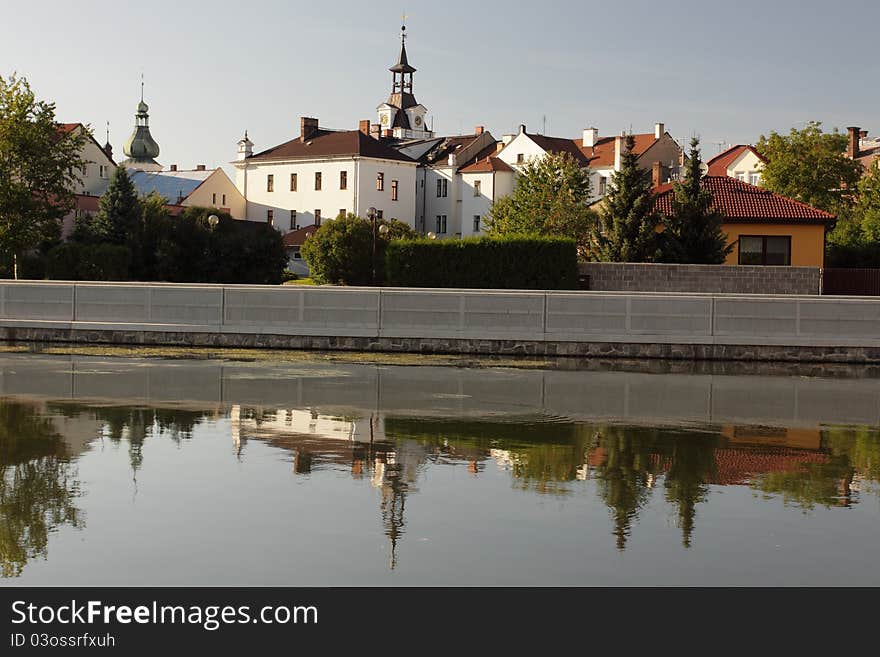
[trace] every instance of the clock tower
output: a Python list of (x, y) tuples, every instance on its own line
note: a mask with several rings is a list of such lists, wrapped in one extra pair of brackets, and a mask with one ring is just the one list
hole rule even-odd
[(408, 61), (405, 44), (407, 38), (405, 24), (401, 28), (401, 47), (397, 63), (389, 69), (392, 73), (392, 90), (388, 100), (377, 108), (380, 128), (383, 135), (391, 134), (395, 139), (421, 139), (433, 137), (433, 132), (427, 129), (425, 122), (426, 108), (417, 102), (413, 94), (413, 73), (417, 70)]

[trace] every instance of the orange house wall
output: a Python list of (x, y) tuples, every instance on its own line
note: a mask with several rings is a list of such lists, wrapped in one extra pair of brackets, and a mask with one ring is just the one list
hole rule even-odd
[(825, 239), (825, 225), (799, 225), (791, 224), (787, 225), (754, 223), (744, 224), (731, 224), (725, 223), (723, 227), (728, 237), (728, 243), (733, 242), (735, 247), (727, 257), (725, 264), (732, 265), (738, 264), (738, 243), (740, 235), (769, 236), (791, 236), (791, 266), (805, 266), (824, 267)]

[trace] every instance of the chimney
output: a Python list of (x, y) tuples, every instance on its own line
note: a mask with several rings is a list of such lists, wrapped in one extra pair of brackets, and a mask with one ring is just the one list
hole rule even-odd
[(860, 149), (860, 145), (859, 140), (861, 131), (859, 127), (848, 127), (847, 130), (849, 139), (846, 153), (847, 157), (854, 159), (859, 157)]
[(104, 149), (103, 149), (107, 157), (112, 160), (113, 158), (113, 151), (112, 146), (108, 141), (105, 145)]
[(382, 130), (381, 135), (384, 138), (391, 138), (394, 132), (390, 129), (386, 129)]
[(583, 130), (583, 144), (582, 142), (583, 148), (594, 147), (598, 139), (598, 129), (594, 127), (590, 127)]
[(475, 135), (482, 135), (484, 132), (484, 126), (480, 125), (479, 125), (475, 127)]
[(614, 147), (614, 170), (619, 171), (621, 167), (621, 157), (623, 149), (623, 141), (624, 137), (620, 136), (615, 136)]
[(370, 120), (360, 120), (359, 123), (359, 131), (363, 134), (369, 136), (370, 134)]
[(668, 169), (663, 165), (661, 161), (654, 161), (652, 168), (652, 183), (654, 187), (661, 185), (668, 181)]
[(196, 170), (199, 171), (204, 171), (206, 170), (206, 166), (203, 164), (199, 164), (196, 166)]
[(504, 134), (506, 135), (502, 135), (502, 145), (505, 146), (512, 142), (512, 141), (515, 137), (515, 135), (511, 134)]
[(370, 136), (378, 140), (381, 135), (381, 129), (380, 124), (375, 123), (370, 125)]
[(448, 166), (456, 166), (457, 162), (457, 158), (455, 153), (453, 153), (448, 156)]
[(522, 134), (526, 132), (526, 125), (524, 124), (520, 124), (519, 129), (519, 134)]
[(300, 141), (304, 142), (315, 137), (318, 131), (318, 118), (301, 117), (301, 128)]
[(657, 122), (659, 123), (655, 123), (655, 139), (660, 139), (665, 133), (665, 127), (664, 123)]
[(506, 142), (502, 141), (497, 141), (496, 144), (496, 153), (501, 151), (504, 147)]
[(170, 167), (170, 171), (175, 172), (179, 169), (178, 168), (176, 164), (171, 164)]

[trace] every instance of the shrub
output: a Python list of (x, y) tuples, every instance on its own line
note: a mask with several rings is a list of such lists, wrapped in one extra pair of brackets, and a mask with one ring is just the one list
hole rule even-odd
[(388, 245), (385, 259), (387, 284), (391, 286), (492, 289), (577, 289), (577, 245), (573, 239), (525, 235), (512, 236), (472, 238), (457, 240), (416, 239), (395, 241)]
[(46, 271), (48, 278), (58, 280), (75, 280), (116, 281), (127, 280), (131, 255), (127, 247), (107, 243), (89, 244), (70, 242), (56, 247), (49, 251), (47, 258)]

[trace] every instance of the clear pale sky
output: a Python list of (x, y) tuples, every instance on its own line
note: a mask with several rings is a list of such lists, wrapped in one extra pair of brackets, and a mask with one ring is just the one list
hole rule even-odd
[(717, 152), (716, 142), (749, 143), (771, 130), (784, 131), (815, 118), (827, 128), (856, 125), (880, 134), (880, 4), (876, 0), (800, 1), (781, 0), (693, 1), (623, 0), (522, 3), (509, 1), (375, 2), (188, 1), (184, 0), (43, 2), (0, 0), (0, 75), (23, 74), (41, 98), (56, 102), (59, 121), (90, 123), (102, 144), (107, 120), (117, 160), (132, 129), (143, 71), (153, 135), (161, 146), (161, 164), (224, 166), (235, 157), (236, 143), (246, 127), (258, 151), (299, 135), (299, 116), (318, 116), (323, 127), (354, 130), (359, 119), (376, 120), (375, 107), (389, 96), (392, 65), (398, 53), (401, 13), (407, 12), (409, 62), (417, 68), (414, 91), (440, 134), (467, 132), (482, 123), (498, 138), (523, 123), (540, 133), (546, 115), (547, 135), (575, 137), (592, 124), (604, 135), (627, 129), (646, 133), (660, 120), (677, 139), (700, 135), (706, 156)]

